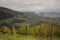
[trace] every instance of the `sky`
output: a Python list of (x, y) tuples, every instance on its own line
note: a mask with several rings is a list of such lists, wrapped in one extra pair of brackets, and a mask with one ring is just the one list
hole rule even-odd
[(60, 0), (0, 0), (0, 6), (9, 8), (14, 10), (21, 11), (35, 11), (42, 10), (47, 9), (45, 10), (52, 9), (57, 9), (55, 10), (60, 9)]

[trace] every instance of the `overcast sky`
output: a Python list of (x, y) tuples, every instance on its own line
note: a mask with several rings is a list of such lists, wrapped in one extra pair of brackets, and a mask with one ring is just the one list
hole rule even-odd
[(9, 8), (20, 11), (34, 11), (46, 9), (60, 9), (60, 0), (0, 0), (0, 6), (6, 7)]

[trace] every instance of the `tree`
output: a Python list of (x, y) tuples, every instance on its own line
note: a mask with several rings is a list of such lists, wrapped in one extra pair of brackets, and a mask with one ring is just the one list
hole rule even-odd
[(3, 25), (2, 29), (1, 29), (3, 33), (3, 34), (11, 32), (10, 31), (8, 27)]
[(2, 32), (2, 27), (0, 27), (0, 32)]
[(18, 32), (19, 34), (23, 34), (28, 35), (29, 33), (29, 24), (23, 24), (22, 27), (19, 28)]
[(16, 35), (16, 32), (14, 24), (11, 28), (11, 33), (12, 35)]

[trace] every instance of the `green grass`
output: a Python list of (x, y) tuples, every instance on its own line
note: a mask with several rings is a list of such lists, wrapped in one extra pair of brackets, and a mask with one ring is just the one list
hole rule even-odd
[(52, 40), (60, 40), (60, 37), (53, 37)]
[(7, 35), (0, 35), (0, 40), (40, 40), (36, 38), (35, 38), (32, 36), (23, 36), (19, 35), (21, 36), (17, 36)]
[[(32, 36), (28, 36), (20, 35), (16, 36), (8, 35), (0, 35), (0, 40), (51, 40), (50, 38), (44, 38)], [(53, 37), (52, 40), (59, 40), (60, 40), (60, 38), (56, 37)]]

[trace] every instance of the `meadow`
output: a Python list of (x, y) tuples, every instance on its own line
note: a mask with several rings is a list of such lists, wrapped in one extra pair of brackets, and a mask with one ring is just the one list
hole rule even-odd
[(60, 40), (60, 36), (58, 39), (58, 37), (54, 37), (51, 39), (48, 37), (49, 38), (44, 38), (43, 36), (43, 38), (35, 36), (31, 36), (31, 35), (28, 36), (24, 35), (26, 36), (22, 35), (17, 36), (7, 35), (0, 35), (0, 40), (56, 40)]

